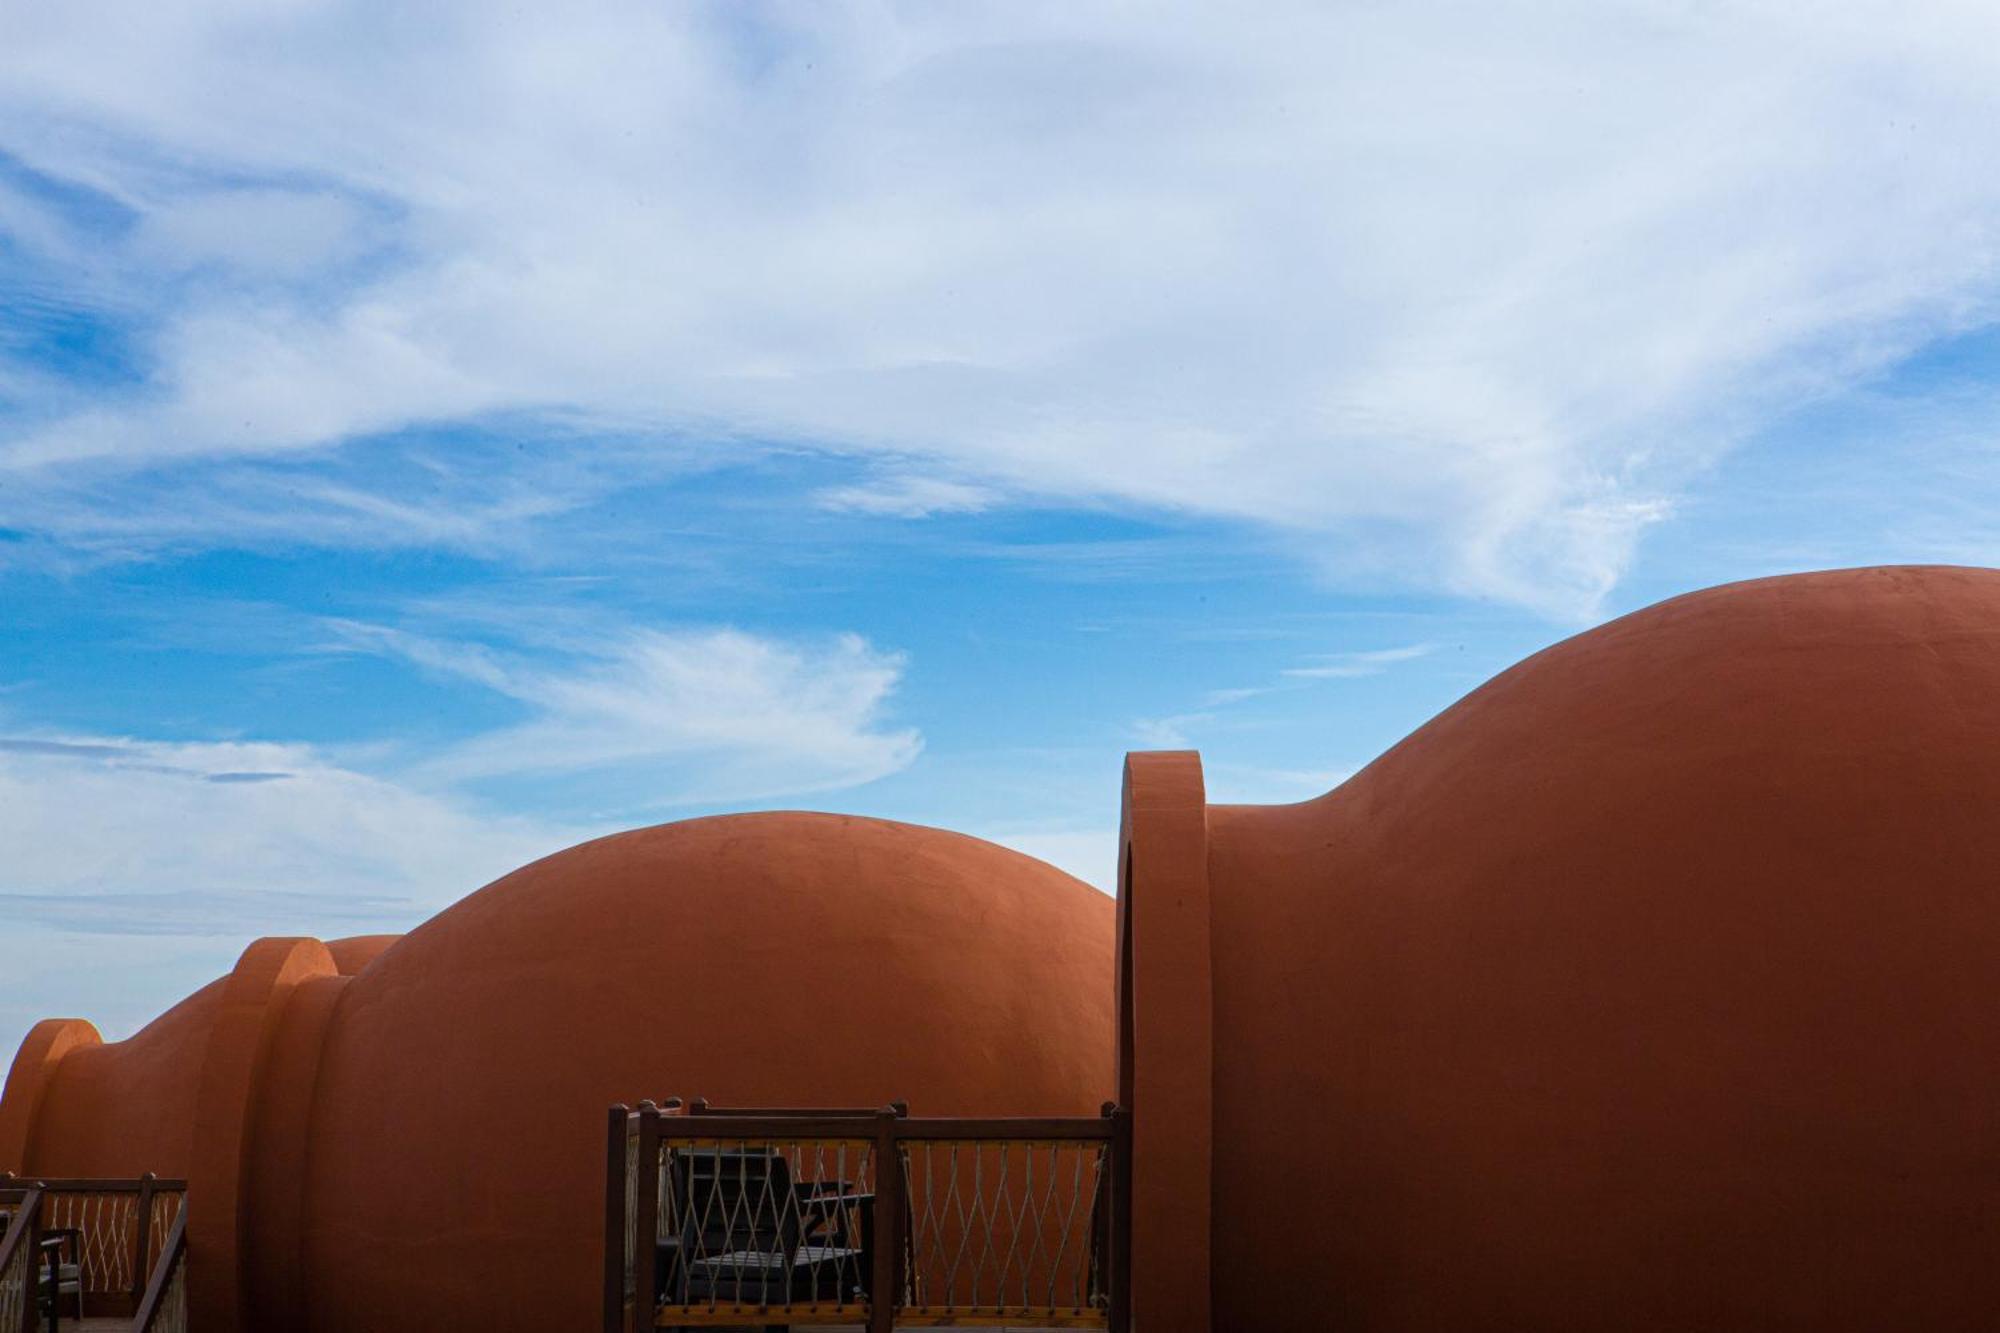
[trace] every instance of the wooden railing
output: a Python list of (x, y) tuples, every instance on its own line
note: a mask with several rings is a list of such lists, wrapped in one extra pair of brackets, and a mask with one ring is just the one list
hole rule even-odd
[(0, 1333), (34, 1333), (40, 1324), (37, 1305), (39, 1253), (39, 1225), (42, 1200), (41, 1190), (33, 1185), (0, 1184), (0, 1215), (4, 1215), (4, 1225), (0, 1225)]
[(873, 1333), (926, 1324), (1128, 1329), (1129, 1115), (1108, 1104), (1099, 1118), (912, 1119), (900, 1104), (880, 1111), (718, 1107), (674, 1102), (611, 1108), (606, 1143), (604, 1333), (713, 1324), (865, 1323)]
[[(148, 1175), (134, 1179), (0, 1177), (0, 1214), (6, 1214), (4, 1254), (0, 1254), (0, 1333), (32, 1333), (41, 1323), (36, 1299), (44, 1262), (75, 1265), (83, 1316), (129, 1318), (140, 1305), (148, 1277), (158, 1266), (169, 1233), (182, 1219), (185, 1181)], [(65, 1244), (52, 1255), (45, 1253), (41, 1241), (51, 1236), (63, 1237)], [(72, 1297), (62, 1296), (65, 1312)]]
[[(168, 1229), (179, 1214), (185, 1194), (185, 1181), (148, 1175), (137, 1178), (37, 1178), (19, 1183), (37, 1185), (42, 1197), (39, 1226), (42, 1233), (73, 1232), (75, 1247), (69, 1261), (79, 1265), (84, 1313), (92, 1317), (129, 1317), (136, 1310), (148, 1277), (156, 1264)], [(14, 1183), (11, 1178), (0, 1177), (0, 1184)]]
[(163, 1243), (132, 1324), (133, 1333), (187, 1333), (186, 1264), (186, 1213), (184, 1208), (176, 1215)]

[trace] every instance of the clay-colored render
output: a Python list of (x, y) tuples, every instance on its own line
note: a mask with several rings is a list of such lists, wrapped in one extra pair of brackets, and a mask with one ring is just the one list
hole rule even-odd
[[(2000, 1305), (1992, 1230), (2000, 1159), (2000, 572), (1879, 568), (1741, 583), (1670, 601), (1554, 646), (1482, 686), (1328, 796), (1291, 807), (1208, 807), (1206, 864), (1213, 996), (1212, 1293), (1218, 1329), (1990, 1329)], [(1133, 845), (1141, 920), (1150, 846)]]
[[(190, 1171), (197, 1085), (227, 978), (221, 978), (192, 994), (126, 1041), (102, 1044), (95, 1029), (81, 1020), (50, 1020), (36, 1026), (17, 1056), (0, 1109), (0, 1169), (29, 1170), (48, 1176), (135, 1176), (145, 1171), (183, 1177)], [(34, 1142), (24, 1141), (30, 1109), (26, 1082), (33, 1053), (45, 1038), (67, 1031), (60, 1062), (47, 1066), (45, 1096), (33, 1110)], [(377, 935), (330, 941), (327, 946), (338, 969), (351, 975), (397, 937)]]

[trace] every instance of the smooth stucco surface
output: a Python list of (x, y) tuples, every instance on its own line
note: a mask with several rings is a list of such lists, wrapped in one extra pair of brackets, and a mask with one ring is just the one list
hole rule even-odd
[(2000, 572), (1881, 568), (1747, 582), (1675, 599), (1549, 648), (1480, 688), (1327, 797), (1296, 806), (1209, 808), (1215, 1016), (1214, 1278), (1217, 1319), (1260, 1328), (1960, 1328), (1989, 1327), (2000, 1296), (1992, 1242), (2000, 1144)]

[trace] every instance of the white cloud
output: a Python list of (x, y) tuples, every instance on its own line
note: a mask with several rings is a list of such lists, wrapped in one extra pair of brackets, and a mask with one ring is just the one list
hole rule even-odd
[(1131, 736), (1144, 749), (1176, 750), (1196, 748), (1189, 736), (1188, 729), (1213, 720), (1215, 714), (1207, 712), (1193, 712), (1157, 718), (1136, 719), (1131, 726)]
[(168, 271), (211, 265), (234, 270), (238, 276), (253, 278), (297, 277), (357, 259), (365, 246), (363, 213), (352, 200), (327, 190), (235, 189), (224, 188), (166, 200), (143, 215), (134, 245), (134, 259)]
[(1203, 698), (1203, 707), (1219, 707), (1257, 697), (1270, 693), (1276, 687), (1266, 686), (1256, 687), (1235, 687), (1210, 690)]
[(546, 786), (568, 776), (610, 775), (624, 796), (623, 817), (691, 800), (718, 803), (856, 785), (905, 767), (922, 747), (916, 731), (883, 727), (879, 714), (900, 676), (902, 660), (846, 635), (818, 645), (789, 644), (729, 630), (677, 633), (634, 631), (593, 641), (566, 662), (354, 624), (340, 624), (346, 646), (397, 656), (521, 702), (526, 719), (418, 753), (381, 742), (332, 750), (296, 742), (236, 741), (175, 742), (19, 730), (0, 736), (0, 844), (11, 849), (0, 882), (0, 914), (88, 932), (181, 933), (280, 927), (287, 916), (313, 922), (411, 921), (530, 859), (605, 830), (603, 819), (556, 820), (494, 813), (467, 795), (473, 783), (529, 775), (544, 785), (542, 809), (560, 804)]
[(980, 512), (991, 504), (995, 497), (989, 489), (937, 478), (910, 476), (888, 479), (870, 484), (830, 488), (820, 491), (816, 498), (821, 507), (833, 510), (905, 518), (924, 518), (939, 514)]
[(576, 840), (582, 831), (527, 819), (481, 815), (447, 796), (358, 771), (310, 745), (260, 742), (163, 743), (112, 737), (36, 735), (0, 739), (0, 844), (10, 848), (0, 887), (0, 916), (87, 932), (241, 936), (255, 929), (345, 933), (331, 926), (406, 925), (521, 863)]
[(1429, 655), (1435, 649), (1435, 644), (1421, 643), (1386, 649), (1351, 652), (1333, 655), (1314, 665), (1284, 669), (1281, 675), (1295, 679), (1335, 679), (1356, 678), (1380, 674), (1391, 666)]
[[(1380, 649), (1352, 651), (1324, 656), (1313, 665), (1282, 669), (1276, 682), (1268, 685), (1211, 689), (1202, 696), (1200, 711), (1134, 720), (1129, 733), (1140, 746), (1150, 749), (1196, 749), (1192, 731), (1217, 723), (1232, 706), (1281, 692), (1310, 688), (1310, 682), (1331, 679), (1351, 679), (1379, 675), (1397, 665), (1428, 656), (1436, 647), (1429, 642)], [(1281, 790), (1300, 781), (1310, 783), (1333, 775), (1333, 770), (1300, 770), (1240, 769), (1251, 778), (1255, 790)], [(1262, 799), (1297, 799), (1295, 795)]]
[(406, 930), (440, 907), (528, 861), (603, 830), (481, 812), (450, 796), (361, 772), (311, 745), (233, 742), (177, 743), (52, 734), (0, 737), (0, 845), (8, 849), (0, 877), (0, 935), (13, 955), (0, 980), (0, 1051), (13, 1051), (34, 1021), (55, 1016), (87, 1015), (109, 1039), (122, 1038), (202, 983), (226, 972), (249, 939), (266, 934), (344, 935)]
[[(169, 2), (134, 9), (79, 2), (15, 12), (0, 52), (0, 145), (31, 167), (115, 198), (141, 225), (87, 241), (48, 209), (0, 201), (0, 222), (50, 264), (159, 303), (145, 393), (39, 420), (4, 445), (14, 501), (61, 463), (145, 465), (231, 453), (303, 450), (409, 423), (512, 409), (583, 411), (599, 422), (933, 460), (967, 485), (1053, 502), (1115, 502), (1247, 519), (1285, 532), (1332, 569), (1441, 584), (1575, 614), (1595, 606), (1686, 477), (1773, 409), (1873, 372), (1934, 338), (1992, 319), (2000, 272), (2000, 12), (1985, 3), (1366, 5), (1269, 4), (1224, 10), (1030, 3), (989, 8), (659, 6), (616, 0), (498, 12), (467, 0), (394, 25), (361, 7)], [(165, 284), (162, 274), (232, 257), (226, 276)]]
[(732, 629), (672, 632), (646, 629), (566, 639), (559, 661), (429, 638), (377, 626), (345, 624), (338, 627), (349, 646), (402, 658), (516, 700), (528, 709), (525, 721), (444, 747), (421, 761), (412, 772), (427, 782), (456, 784), (530, 774), (618, 773), (628, 808), (750, 800), (855, 786), (901, 770), (914, 761), (923, 744), (916, 730), (886, 726), (882, 716), (905, 662), (848, 633), (821, 643), (791, 643)]

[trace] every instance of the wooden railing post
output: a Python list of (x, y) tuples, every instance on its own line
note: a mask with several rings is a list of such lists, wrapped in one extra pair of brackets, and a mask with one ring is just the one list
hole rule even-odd
[[(38, 1187), (24, 1207), (28, 1214), (28, 1231), (23, 1241), (28, 1247), (29, 1261), (26, 1267), (26, 1284), (21, 1325), (21, 1333), (39, 1333), (39, 1308), (38, 1292), (42, 1274), (43, 1255), (41, 1250), (44, 1194)], [(60, 1301), (59, 1284), (54, 1284), (56, 1300)]]
[(131, 1298), (135, 1311), (143, 1295), (148, 1275), (146, 1260), (150, 1242), (152, 1202), (156, 1178), (153, 1172), (147, 1172), (140, 1179), (134, 1234), (132, 1263)]
[(659, 1109), (649, 1098), (639, 1104), (639, 1137), (635, 1196), (634, 1249), (633, 1255), (635, 1328), (652, 1329), (657, 1288), (659, 1176)]
[(905, 1183), (897, 1134), (898, 1110), (892, 1106), (877, 1113), (875, 1140), (875, 1218), (868, 1333), (892, 1333), (902, 1293), (903, 1226), (906, 1213)]
[(623, 1333), (624, 1324), (625, 1250), (626, 1224), (625, 1208), (626, 1154), (628, 1107), (618, 1103), (609, 1109), (606, 1158), (604, 1293), (603, 1333)]
[[(160, 1260), (155, 1264), (144, 1295), (131, 1327), (138, 1333), (150, 1333), (166, 1302), (175, 1291), (174, 1282), (177, 1267), (185, 1263), (185, 1234), (189, 1212), (185, 1199), (164, 1241)], [(185, 1285), (179, 1291), (179, 1299), (185, 1300)]]
[(18, 1183), (23, 1192), (7, 1227), (0, 1228), (0, 1265), (18, 1264), (23, 1282), (23, 1301), (18, 1330), (5, 1330), (4, 1333), (36, 1333), (39, 1324), (38, 1309), (38, 1291), (41, 1275), (40, 1231), (42, 1192), (38, 1184), (30, 1179)]
[(1111, 1135), (1108, 1151), (1111, 1175), (1109, 1240), (1111, 1253), (1108, 1257), (1109, 1294), (1108, 1333), (1129, 1333), (1131, 1317), (1132, 1259), (1131, 1209), (1133, 1195), (1131, 1110), (1122, 1106), (1111, 1106), (1106, 1108), (1111, 1120)]

